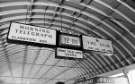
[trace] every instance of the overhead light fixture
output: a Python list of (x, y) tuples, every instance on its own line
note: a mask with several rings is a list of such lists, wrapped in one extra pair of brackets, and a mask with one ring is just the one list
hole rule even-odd
[(80, 3), (82, 1), (80, 0), (65, 0), (68, 1), (76, 3)]
[(109, 77), (119, 77), (125, 75), (122, 73), (117, 73), (119, 74), (115, 74)]

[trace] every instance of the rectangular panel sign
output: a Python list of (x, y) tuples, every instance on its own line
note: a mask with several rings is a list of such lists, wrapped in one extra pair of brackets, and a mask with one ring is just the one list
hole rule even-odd
[(80, 38), (78, 37), (69, 36), (65, 35), (60, 35), (60, 40), (61, 38), (60, 43), (63, 44), (72, 45), (76, 46), (80, 46)]
[(96, 77), (95, 79), (94, 77), (94, 82), (97, 84), (98, 83), (102, 83), (113, 84), (113, 79), (110, 77)]
[(52, 45), (56, 45), (56, 31), (54, 30), (43, 28), (38, 27), (34, 26), (27, 25), (18, 23), (11, 23), (11, 24), (8, 35), (8, 39), (11, 40), (23, 41), (27, 42), (31, 42), (43, 44)]
[(112, 42), (108, 40), (101, 39), (92, 37), (84, 36), (82, 36), (83, 44), (83, 49), (90, 50), (98, 51), (110, 54), (113, 54)]
[(57, 57), (70, 58), (83, 58), (83, 54), (82, 51), (69, 49), (61, 48), (57, 48)]
[(81, 37), (76, 35), (73, 35), (64, 33), (60, 33), (58, 34), (59, 38), (59, 43), (57, 44), (61, 47), (65, 47), (68, 48), (66, 47), (75, 48), (80, 48), (81, 46)]

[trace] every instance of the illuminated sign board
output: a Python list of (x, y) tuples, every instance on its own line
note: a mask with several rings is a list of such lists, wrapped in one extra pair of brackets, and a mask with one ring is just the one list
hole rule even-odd
[(58, 45), (61, 47), (63, 47), (68, 48), (66, 47), (73, 48), (81, 48), (81, 37), (76, 35), (74, 35), (63, 33), (59, 33), (58, 36), (59, 41)]
[(56, 45), (56, 31), (54, 30), (49, 29), (45, 28), (42, 28), (34, 26), (27, 25), (18, 23), (11, 23), (8, 35), (7, 39), (8, 37), (8, 40), (12, 41), (11, 40), (19, 41), (30, 42), (42, 44), (52, 45)]
[(78, 50), (67, 49), (63, 48), (57, 48), (57, 50), (56, 54), (57, 52), (56, 56), (62, 58), (80, 58), (78, 59), (83, 58), (83, 54), (82, 51)]
[(91, 50), (103, 52), (104, 53), (113, 54), (112, 42), (108, 40), (101, 39), (92, 37), (84, 36), (82, 36), (83, 44), (83, 49), (87, 50)]
[(113, 84), (113, 79), (109, 77), (96, 77), (95, 76), (94, 81), (96, 84), (101, 83), (102, 84), (106, 83), (109, 84)]

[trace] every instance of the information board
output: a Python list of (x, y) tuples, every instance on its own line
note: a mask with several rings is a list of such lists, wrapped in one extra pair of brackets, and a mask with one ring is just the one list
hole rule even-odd
[(59, 32), (61, 33), (58, 33), (58, 37), (59, 41), (58, 40), (59, 44), (58, 42), (59, 47), (63, 47), (68, 48), (66, 47), (71, 48), (81, 48), (82, 47), (81, 44), (81, 37), (76, 35), (74, 35), (63, 33)]
[(114, 82), (112, 78), (108, 77), (96, 77), (94, 80), (94, 81), (96, 84), (101, 83), (105, 83), (112, 84)]
[(106, 40), (92, 37), (84, 36), (82, 36), (83, 44), (83, 49), (87, 50), (91, 50), (103, 52), (104, 53), (113, 54), (113, 50), (112, 43), (110, 40)]
[(68, 58), (83, 58), (83, 54), (82, 51), (69, 49), (61, 48), (57, 48), (57, 56), (56, 54), (57, 57)]
[(34, 26), (17, 23), (13, 23), (13, 21), (10, 26), (9, 32), (8, 35), (8, 39), (11, 40), (23, 41), (30, 42), (38, 43), (42, 44), (55, 45), (56, 45), (56, 31), (54, 30), (49, 29), (45, 28), (42, 28)]

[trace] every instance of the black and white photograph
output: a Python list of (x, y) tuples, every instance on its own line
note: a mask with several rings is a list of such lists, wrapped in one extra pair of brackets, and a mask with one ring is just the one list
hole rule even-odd
[(135, 84), (135, 0), (0, 0), (0, 84)]

